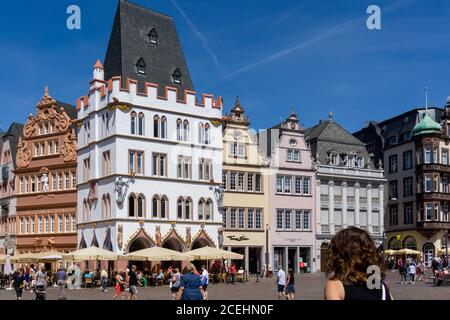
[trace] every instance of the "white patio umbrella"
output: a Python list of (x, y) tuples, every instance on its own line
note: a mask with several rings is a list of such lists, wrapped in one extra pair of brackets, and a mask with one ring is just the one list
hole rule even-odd
[(122, 257), (126, 260), (143, 261), (189, 261), (190, 257), (182, 253), (164, 248), (158, 247), (149, 248), (137, 251), (127, 254)]
[(233, 252), (220, 249), (212, 247), (204, 247), (197, 249), (188, 252), (184, 254), (189, 257), (193, 260), (225, 260), (229, 259), (236, 260), (240, 260), (244, 259), (244, 255), (238, 254)]
[(64, 261), (73, 261), (71, 262), (78, 261), (114, 261), (118, 259), (119, 255), (113, 252), (96, 247), (87, 248), (75, 251), (65, 255), (63, 258)]

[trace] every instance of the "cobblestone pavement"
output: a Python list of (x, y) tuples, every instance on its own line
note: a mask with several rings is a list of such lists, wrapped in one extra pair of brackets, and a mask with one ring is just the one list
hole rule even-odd
[[(212, 284), (208, 287), (209, 298), (212, 300), (268, 300), (277, 299), (277, 289), (275, 283), (275, 278), (265, 279), (256, 282), (256, 278), (251, 278), (249, 282), (243, 283), (237, 283), (236, 285)], [(450, 300), (450, 286), (435, 287), (431, 281), (427, 282), (418, 282), (414, 285), (400, 285), (398, 272), (393, 272), (388, 274), (388, 278), (391, 286), (392, 295), (398, 300), (420, 299), (421, 300)], [(296, 278), (296, 287), (297, 293), (296, 298), (300, 300), (323, 300), (323, 290), (326, 280), (324, 274), (320, 273), (315, 274), (303, 274)], [(98, 289), (92, 289), (65, 290), (68, 300), (111, 300), (114, 294), (114, 288), (110, 288), (109, 292), (103, 293)], [(170, 295), (169, 288), (167, 287), (147, 288), (139, 288), (139, 300), (170, 300)], [(14, 290), (6, 290), (0, 290), (0, 300), (15, 300), (15, 294)], [(47, 299), (52, 300), (58, 299), (58, 292), (56, 288), (49, 288), (47, 294)], [(23, 300), (30, 300), (34, 299), (34, 294), (24, 291)]]

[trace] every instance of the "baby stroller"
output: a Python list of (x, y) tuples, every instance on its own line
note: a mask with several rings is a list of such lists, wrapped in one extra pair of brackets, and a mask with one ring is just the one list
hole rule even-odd
[(45, 287), (43, 286), (35, 286), (34, 292), (35, 294), (35, 300), (46, 300), (46, 294)]

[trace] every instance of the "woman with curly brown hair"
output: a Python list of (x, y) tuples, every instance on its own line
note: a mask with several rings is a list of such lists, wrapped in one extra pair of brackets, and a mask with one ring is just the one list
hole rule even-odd
[[(355, 227), (351, 227), (337, 233), (330, 243), (327, 265), (327, 276), (328, 280), (325, 289), (325, 300), (393, 300), (388, 289), (381, 279), (383, 279), (385, 275), (384, 265), (382, 253), (378, 250), (369, 234), (365, 231)], [(370, 267), (380, 270), (380, 288), (371, 289), (368, 285), (368, 278), (370, 275)]]

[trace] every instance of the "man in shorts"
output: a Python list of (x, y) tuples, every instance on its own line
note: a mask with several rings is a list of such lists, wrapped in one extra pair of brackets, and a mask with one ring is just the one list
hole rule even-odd
[(128, 278), (129, 296), (129, 300), (137, 300), (138, 296), (138, 289), (137, 291), (138, 283), (138, 279), (136, 271), (136, 267), (134, 264), (131, 268), (131, 269), (128, 274)]
[(278, 293), (278, 297), (280, 300), (283, 296), (286, 297), (285, 291), (286, 281), (286, 274), (284, 270), (283, 270), (281, 266), (280, 268), (277, 275), (277, 281)]

